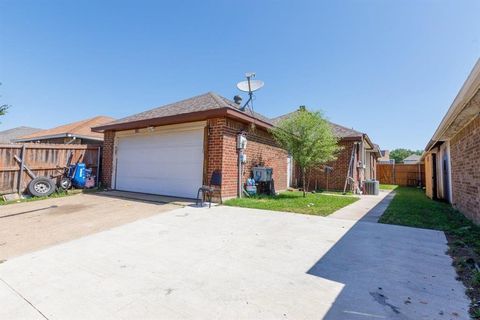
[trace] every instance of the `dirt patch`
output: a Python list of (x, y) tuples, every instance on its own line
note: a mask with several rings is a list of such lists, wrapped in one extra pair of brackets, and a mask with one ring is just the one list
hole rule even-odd
[(83, 204), (82, 204), (66, 204), (68, 205), (55, 206), (51, 208), (48, 213), (51, 214), (69, 214), (78, 212), (78, 211), (87, 209), (91, 206)]
[(180, 207), (170, 204), (147, 203), (102, 196), (98, 194), (80, 194), (72, 196), (2, 206), (2, 214), (0, 218), (0, 261), (8, 259), (26, 253), (41, 249), (125, 224), (163, 212)]
[(470, 313), (473, 319), (480, 319), (480, 256), (475, 250), (462, 241), (462, 237), (446, 232), (449, 247), (448, 254), (453, 258), (453, 265), (457, 272), (457, 280), (462, 281), (466, 288), (466, 294), (471, 300)]

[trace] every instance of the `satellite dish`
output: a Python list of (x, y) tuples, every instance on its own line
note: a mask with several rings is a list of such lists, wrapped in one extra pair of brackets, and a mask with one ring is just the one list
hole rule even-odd
[(237, 84), (237, 88), (241, 91), (246, 92), (253, 92), (258, 90), (264, 86), (264, 82), (260, 80), (248, 80), (246, 81), (242, 81)]

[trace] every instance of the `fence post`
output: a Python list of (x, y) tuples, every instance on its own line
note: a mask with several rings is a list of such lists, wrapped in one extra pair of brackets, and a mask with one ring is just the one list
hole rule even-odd
[(23, 182), (23, 176), (25, 159), (26, 149), (26, 145), (24, 144), (22, 145), (21, 160), (19, 174), (18, 180), (18, 184), (17, 188), (18, 194), (21, 194), (21, 190)]
[(393, 178), (393, 182), (394, 186), (396, 184), (396, 180), (395, 167), (395, 162), (393, 162), (393, 167), (392, 165), (393, 170), (392, 171)]

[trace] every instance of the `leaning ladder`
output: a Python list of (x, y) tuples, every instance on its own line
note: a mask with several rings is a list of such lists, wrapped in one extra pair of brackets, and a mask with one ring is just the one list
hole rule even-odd
[(351, 156), (349, 164), (348, 171), (344, 186), (343, 194), (346, 194), (346, 191), (349, 180), (351, 180), (353, 181), (352, 175), (353, 165), (354, 167), (355, 150), (357, 146), (358, 145), (354, 144), (352, 150)]

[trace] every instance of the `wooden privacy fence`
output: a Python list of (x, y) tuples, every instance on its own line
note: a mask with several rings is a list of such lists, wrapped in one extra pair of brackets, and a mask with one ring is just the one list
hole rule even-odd
[(80, 162), (85, 163), (87, 168), (91, 168), (93, 175), (98, 176), (100, 169), (100, 162), (101, 148), (97, 146), (79, 145), (45, 144), (32, 143), (28, 144), (0, 144), (0, 194), (19, 192), (24, 192), (32, 179), (27, 169), (21, 170), (21, 162), (33, 172), (36, 176), (58, 176), (62, 174), (62, 169), (66, 166), (69, 155), (72, 154), (71, 165)]
[(420, 163), (421, 164), (377, 164), (377, 178), (381, 184), (394, 184), (402, 186), (424, 186), (425, 177), (424, 164)]

